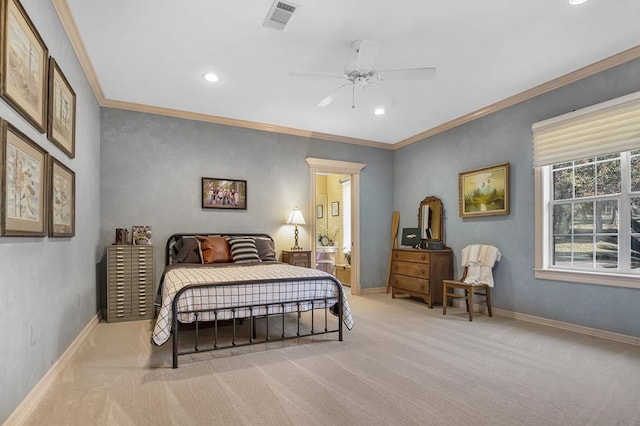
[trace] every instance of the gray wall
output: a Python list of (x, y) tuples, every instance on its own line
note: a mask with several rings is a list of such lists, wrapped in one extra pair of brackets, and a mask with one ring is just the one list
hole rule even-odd
[[(96, 268), (100, 217), (99, 202), (99, 143), (99, 108), (51, 2), (39, 0), (20, 0), (59, 65), (77, 94), (76, 158), (71, 160), (28, 123), (7, 104), (0, 99), (0, 115), (76, 172), (76, 237), (57, 239), (47, 238), (0, 238), (0, 288), (3, 294), (0, 300), (0, 334), (2, 341), (0, 352), (0, 423), (4, 422), (9, 415), (67, 348), (96, 313)], [(31, 344), (31, 327), (35, 328), (35, 343)]]
[[(385, 286), (386, 264), (379, 259), (388, 259), (389, 243), (388, 231), (392, 214), (392, 152), (384, 149), (370, 148), (148, 114), (103, 108), (102, 113), (102, 153), (101, 194), (102, 218), (100, 240), (103, 246), (114, 242), (116, 228), (129, 228), (133, 225), (151, 225), (156, 258), (156, 284), (159, 279), (164, 260), (164, 247), (167, 237), (177, 232), (263, 232), (274, 236), (277, 251), (293, 246), (293, 228), (283, 224), (292, 208), (298, 205), (308, 222), (314, 213), (309, 212), (309, 170), (304, 158), (312, 157), (364, 163), (368, 164), (361, 173), (361, 240), (362, 244), (361, 283), (363, 288)], [(247, 180), (248, 209), (233, 211), (201, 208), (200, 188), (202, 176)], [(309, 225), (300, 227), (300, 243), (305, 248), (310, 248)]]
[[(583, 80), (398, 150), (394, 154), (394, 207), (401, 212), (401, 227), (417, 226), (417, 210), (419, 201), (427, 195), (434, 195), (442, 198), (445, 209), (446, 242), (456, 253), (456, 264), (463, 246), (477, 242), (493, 244), (501, 250), (503, 257), (494, 270), (496, 285), (492, 297), (495, 306), (503, 309), (640, 337), (640, 290), (632, 289), (538, 280), (533, 277), (534, 247), (534, 212), (531, 126), (534, 122), (640, 90), (640, 61), (634, 61)], [(458, 172), (497, 164), (509, 161), (511, 169), (511, 213), (507, 216), (461, 219), (458, 214)], [(459, 276), (461, 267), (457, 266)]]

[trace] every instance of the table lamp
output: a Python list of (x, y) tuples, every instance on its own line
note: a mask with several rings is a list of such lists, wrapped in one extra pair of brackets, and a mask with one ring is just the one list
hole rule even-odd
[(298, 225), (305, 225), (306, 223), (303, 216), (301, 212), (296, 206), (291, 212), (285, 224), (291, 224), (295, 225), (295, 245), (290, 249), (293, 251), (303, 250), (298, 244), (299, 231), (298, 230)]

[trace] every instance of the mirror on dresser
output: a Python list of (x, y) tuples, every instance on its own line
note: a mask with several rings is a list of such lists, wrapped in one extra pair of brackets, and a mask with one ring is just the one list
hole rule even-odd
[(427, 248), (429, 246), (424, 244), (425, 240), (426, 242), (435, 243), (431, 245), (440, 248), (444, 246), (443, 208), (442, 200), (434, 196), (428, 196), (420, 202), (418, 213), (418, 226), (421, 231), (421, 240), (423, 241), (423, 248)]

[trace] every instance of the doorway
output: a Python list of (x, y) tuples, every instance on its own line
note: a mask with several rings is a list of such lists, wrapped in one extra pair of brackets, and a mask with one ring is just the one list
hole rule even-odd
[(315, 268), (335, 275), (346, 287), (351, 285), (351, 227), (351, 179), (350, 175), (322, 173), (317, 171), (316, 178), (315, 213), (316, 217), (315, 238), (316, 253), (315, 262)]
[[(332, 267), (337, 276), (347, 273), (352, 295), (360, 294), (360, 262), (359, 255), (360, 251), (359, 236), (360, 197), (359, 192), (360, 172), (367, 164), (312, 158), (306, 159), (310, 169), (310, 191), (311, 231), (315, 241), (312, 245), (312, 258), (322, 260), (329, 255), (329, 262), (319, 264), (320, 268)], [(350, 268), (347, 268), (344, 247), (345, 241), (350, 247)], [(349, 219), (350, 229), (345, 228), (343, 220), (345, 207), (350, 211)], [(347, 200), (343, 199), (342, 190), (343, 185), (348, 189), (348, 207), (344, 204)], [(338, 185), (339, 189), (329, 189), (323, 190), (323, 181), (332, 186)], [(338, 265), (342, 265), (344, 269), (340, 271)], [(342, 228), (342, 235), (338, 234)], [(333, 241), (333, 247), (329, 244)], [(342, 205), (342, 216), (340, 209)]]

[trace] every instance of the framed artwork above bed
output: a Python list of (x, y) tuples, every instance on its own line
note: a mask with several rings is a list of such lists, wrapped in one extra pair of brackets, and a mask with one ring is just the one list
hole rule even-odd
[(247, 209), (247, 180), (224, 179), (218, 178), (202, 177), (201, 191), (202, 205), (202, 209), (220, 209), (243, 210)]

